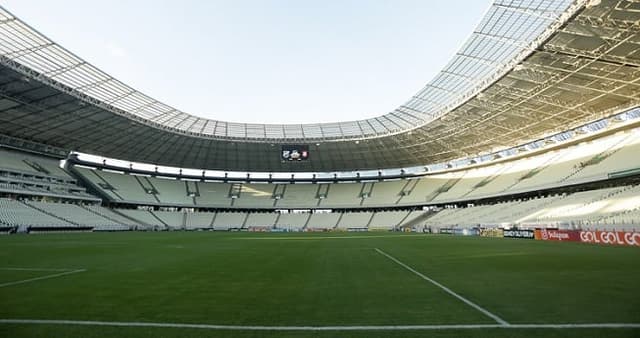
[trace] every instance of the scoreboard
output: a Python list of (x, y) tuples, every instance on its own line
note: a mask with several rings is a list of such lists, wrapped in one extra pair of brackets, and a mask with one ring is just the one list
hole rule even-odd
[(281, 161), (306, 161), (309, 157), (309, 145), (281, 145)]

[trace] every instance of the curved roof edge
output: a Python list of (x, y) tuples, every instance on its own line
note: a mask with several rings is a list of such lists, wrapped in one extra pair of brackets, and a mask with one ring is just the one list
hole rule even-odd
[(135, 121), (157, 128), (182, 134), (210, 139), (262, 142), (287, 141), (315, 142), (373, 138), (392, 135), (416, 129), (446, 114), (475, 96), (503, 76), (524, 59), (589, 2), (589, 0), (531, 0), (526, 3), (515, 4), (508, 0), (496, 0), (469, 38), (445, 68), (419, 92), (394, 111), (371, 119), (330, 123), (306, 124), (257, 124), (228, 122), (202, 118), (179, 111), (128, 86), (95, 67), (52, 41), (0, 6), (0, 63), (74, 96), (79, 99)]
[(163, 166), (149, 163), (139, 163), (78, 152), (70, 152), (66, 158), (73, 164), (119, 171), (163, 176), (176, 178), (218, 180), (233, 182), (290, 182), (304, 182), (309, 183), (347, 181), (387, 180), (413, 178), (436, 174), (441, 174), (494, 165), (504, 162), (517, 160), (523, 157), (536, 156), (541, 154), (602, 137), (618, 132), (636, 128), (640, 128), (640, 105), (632, 108), (619, 111), (609, 117), (604, 118), (535, 140), (509, 148), (479, 156), (461, 158), (445, 162), (419, 166), (370, 170), (315, 172), (260, 172), (225, 170), (210, 170), (199, 168), (190, 168)]

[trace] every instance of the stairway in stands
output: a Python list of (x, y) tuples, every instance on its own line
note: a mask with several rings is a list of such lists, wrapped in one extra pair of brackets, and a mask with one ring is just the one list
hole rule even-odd
[(529, 171), (515, 182), (502, 190), (503, 192), (510, 191), (514, 187), (526, 180), (536, 175), (553, 165), (553, 163), (565, 154), (562, 152), (557, 152), (554, 156), (550, 156), (547, 160), (542, 163)]
[(576, 170), (571, 173), (567, 176), (561, 179), (559, 182), (564, 182), (570, 179), (581, 172), (586, 168), (590, 166), (597, 165), (606, 159), (622, 149), (624, 148), (618, 146), (631, 140), (636, 137), (633, 133), (628, 136), (623, 138), (617, 142), (606, 148), (606, 149), (590, 158), (590, 159), (579, 164)]
[(447, 181), (439, 188), (429, 195), (427, 196), (426, 201), (429, 202), (433, 201), (435, 199), (441, 194), (449, 191), (454, 185), (460, 181), (463, 177), (461, 176), (462, 177), (452, 178)]

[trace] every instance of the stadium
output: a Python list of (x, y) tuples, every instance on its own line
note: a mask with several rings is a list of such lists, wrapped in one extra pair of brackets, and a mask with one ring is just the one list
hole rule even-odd
[(189, 114), (118, 80), (52, 40), (7, 9), (0, 7), (0, 233), (0, 335), (7, 337), (459, 337), (636, 337), (640, 335), (640, 40), (640, 2), (628, 0), (495, 0), (459, 50), (437, 75), (393, 111), (372, 118), (338, 122), (275, 124), (229, 122)]

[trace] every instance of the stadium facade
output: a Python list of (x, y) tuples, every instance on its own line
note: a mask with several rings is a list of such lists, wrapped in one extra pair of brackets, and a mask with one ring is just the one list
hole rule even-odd
[[(545, 227), (627, 229), (635, 230), (640, 219), (640, 191), (637, 186), (640, 170), (640, 18), (637, 3), (619, 0), (551, 0), (509, 1), (496, 0), (458, 53), (434, 79), (395, 110), (372, 119), (321, 124), (275, 125), (225, 122), (198, 117), (169, 106), (122, 83), (63, 48), (4, 9), (0, 9), (0, 189), (0, 222), (7, 231), (174, 229), (263, 229), (310, 230), (431, 229), (459, 227)], [(58, 167), (61, 159), (65, 160), (65, 169)]]

